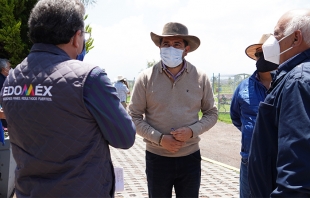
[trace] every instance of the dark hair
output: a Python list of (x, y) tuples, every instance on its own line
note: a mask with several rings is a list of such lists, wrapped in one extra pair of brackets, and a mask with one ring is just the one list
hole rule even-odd
[(261, 51), (262, 52), (257, 52), (254, 54), (256, 58), (259, 58), (263, 56), (263, 52)]
[(123, 79), (121, 80), (118, 81), (124, 83), (126, 82), (126, 79)]
[(183, 39), (185, 47), (188, 46), (188, 42), (187, 41)]
[(42, 43), (53, 44), (55, 45), (68, 43), (73, 35), (79, 30), (84, 30), (84, 19), (85, 9), (83, 4), (78, 0), (40, 0), (35, 6), (32, 10), (28, 22), (29, 32), (29, 36), (30, 40), (34, 43)]
[[(184, 39), (183, 40), (185, 47), (188, 46), (188, 42)], [(163, 38), (161, 36), (159, 45), (161, 45)]]

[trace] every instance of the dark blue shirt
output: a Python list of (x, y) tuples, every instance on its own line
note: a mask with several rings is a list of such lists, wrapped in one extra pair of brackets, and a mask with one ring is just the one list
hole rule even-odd
[(241, 147), (241, 151), (240, 153), (243, 158), (248, 158), (252, 136), (253, 131), (258, 111), (258, 107), (260, 102), (264, 100), (267, 94), (267, 90), (265, 86), (258, 80), (257, 75), (257, 71), (255, 71), (250, 77), (242, 81), (235, 91), (232, 100), (230, 108), (230, 113), (233, 124), (242, 132)]
[(1, 72), (0, 74), (0, 91), (2, 89), (4, 82), (6, 78), (6, 76), (4, 76)]

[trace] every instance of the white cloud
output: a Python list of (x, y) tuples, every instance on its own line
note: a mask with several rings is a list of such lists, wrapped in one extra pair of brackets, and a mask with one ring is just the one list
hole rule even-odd
[(255, 62), (245, 55), (245, 49), (248, 45), (257, 43), (263, 33), (273, 33), (273, 28), (282, 14), (292, 8), (292, 3), (283, 3), (284, 1), (276, 0), (272, 1), (266, 0), (257, 1), (241, 0), (230, 1), (224, 0), (211, 1), (207, 0), (189, 0), (186, 6), (180, 8), (179, 11), (172, 16), (172, 21), (177, 21), (185, 24), (189, 28), (189, 33), (198, 36), (201, 40), (201, 45), (198, 50), (188, 55), (187, 59), (197, 66), (205, 70), (210, 75), (214, 73), (230, 74), (245, 73), (251, 74), (255, 69)]
[(285, 0), (262, 0), (258, 1), (246, 0), (217, 0), (215, 1), (207, 0), (129, 0), (125, 1), (119, 0), (107, 1), (98, 1), (98, 5), (89, 10), (89, 17), (88, 22), (92, 23), (95, 48), (90, 53), (86, 55), (85, 61), (93, 63), (105, 68), (110, 78), (113, 79), (118, 75), (123, 75), (130, 79), (136, 77), (139, 71), (146, 68), (146, 62), (154, 59), (159, 60), (159, 50), (153, 43), (150, 38), (150, 32), (161, 33), (164, 24), (171, 21), (181, 22), (187, 26), (190, 34), (198, 36), (201, 40), (201, 45), (198, 50), (189, 54), (187, 58), (190, 62), (206, 71), (210, 77), (213, 73), (231, 74), (244, 73), (251, 74), (255, 69), (255, 62), (247, 57), (244, 52), (246, 47), (257, 42), (263, 33), (272, 33), (279, 17), (287, 11), (291, 9), (304, 7), (310, 4), (305, 0), (297, 0), (293, 1)]
[(179, 3), (179, 0), (133, 0), (134, 3), (137, 8), (146, 9), (144, 8), (148, 7), (155, 8), (153, 7), (160, 8), (171, 8)]
[(104, 27), (99, 24), (92, 24), (93, 31), (92, 35), (94, 39), (94, 44), (95, 48), (86, 55), (85, 61), (98, 65), (106, 70), (111, 80), (113, 80), (117, 75), (121, 75), (125, 76), (129, 79), (133, 79), (141, 70), (146, 68), (146, 62), (154, 57), (154, 54), (159, 53), (152, 44), (149, 33), (143, 24), (143, 16), (134, 16), (124, 19), (115, 25), (108, 27)]

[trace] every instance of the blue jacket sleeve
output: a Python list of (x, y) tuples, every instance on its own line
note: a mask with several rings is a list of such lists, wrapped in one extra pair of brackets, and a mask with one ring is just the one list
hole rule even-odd
[(278, 155), (276, 167), (277, 167), (277, 176), (276, 183), (277, 187), (270, 196), (273, 197), (308, 197), (310, 194), (310, 173), (309, 169), (310, 165), (309, 155), (310, 147), (310, 102), (310, 87), (309, 82), (305, 82), (300, 80), (291, 83), (290, 86), (286, 86), (283, 88), (282, 103), (279, 108), (278, 151)]
[(0, 123), (0, 141), (4, 147), (5, 142), (4, 133), (4, 132), (1, 121)]
[(232, 100), (230, 108), (230, 114), (232, 122), (234, 125), (235, 126), (241, 131), (242, 122), (241, 121), (241, 112), (240, 105), (238, 101), (239, 97), (239, 87), (237, 87), (232, 98)]
[(96, 121), (104, 137), (108, 142), (112, 146), (116, 148), (130, 148), (134, 144), (135, 138), (136, 130), (135, 126), (130, 117), (125, 110), (120, 102), (115, 89), (104, 71), (98, 67), (95, 67), (91, 72), (87, 78), (84, 87), (84, 93), (83, 93), (85, 105)]

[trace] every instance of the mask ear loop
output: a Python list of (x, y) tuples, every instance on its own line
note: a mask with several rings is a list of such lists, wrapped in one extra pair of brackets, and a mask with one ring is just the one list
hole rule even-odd
[(278, 55), (280, 55), (288, 51), (294, 47), (291, 47), (285, 50)]
[[(295, 32), (294, 30), (294, 32), (280, 39), (278, 42), (279, 43), (286, 38)], [(280, 52), (280, 54), (278, 55), (280, 55), (292, 49), (293, 48), (291, 45), (291, 47), (287, 49), (282, 52)], [(295, 39), (296, 41), (296, 38)]]

